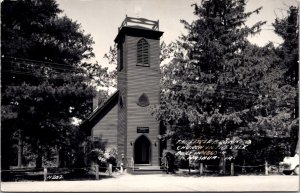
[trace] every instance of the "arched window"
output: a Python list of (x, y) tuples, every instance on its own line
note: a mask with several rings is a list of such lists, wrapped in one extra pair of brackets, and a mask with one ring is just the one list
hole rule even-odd
[(149, 64), (149, 46), (148, 42), (144, 39), (142, 39), (138, 41), (137, 46), (137, 65), (145, 66), (149, 66), (150, 62)]

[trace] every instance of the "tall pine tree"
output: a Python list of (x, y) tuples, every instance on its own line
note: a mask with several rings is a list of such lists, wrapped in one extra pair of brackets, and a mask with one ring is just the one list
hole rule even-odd
[[(244, 52), (251, 45), (246, 38), (250, 35), (254, 35), (260, 31), (261, 27), (265, 22), (260, 21), (250, 27), (245, 24), (248, 18), (253, 14), (258, 14), (261, 8), (255, 10), (250, 12), (245, 12), (246, 0), (205, 0), (198, 4), (194, 4), (194, 13), (198, 18), (191, 23), (181, 20), (188, 32), (187, 35), (180, 36), (180, 40), (170, 46), (169, 51), (173, 53), (174, 57), (170, 62), (163, 67), (162, 92), (162, 102), (159, 108), (154, 110), (154, 114), (168, 126), (166, 137), (171, 137), (175, 142), (179, 139), (193, 139), (198, 138), (223, 140), (227, 138), (243, 138), (241, 133), (246, 133), (248, 122), (253, 121), (254, 117), (250, 114), (253, 103), (257, 98), (259, 94), (256, 86), (251, 79), (261, 72), (254, 72), (254, 70), (248, 67), (248, 59)], [(244, 140), (250, 137), (245, 134)], [(250, 69), (250, 72), (244, 71)]]
[(18, 166), (22, 167), (22, 155), (23, 145), (27, 144), (31, 157), (35, 157), (37, 167), (41, 167), (43, 156), (47, 162), (48, 155), (53, 151), (61, 151), (61, 163), (66, 162), (67, 158), (70, 160), (75, 159), (80, 143), (84, 136), (79, 127), (73, 124), (73, 118), (84, 119), (92, 110), (92, 98), (95, 94), (93, 85), (104, 86), (108, 81), (107, 69), (103, 68), (97, 64), (89, 62), (94, 55), (92, 47), (93, 43), (92, 37), (81, 29), (81, 25), (66, 16), (58, 16), (62, 12), (54, 0), (31, 0), (25, 1), (19, 0), (15, 1), (3, 0), (1, 4), (1, 42), (2, 48), (1, 91), (2, 104), (1, 108), (2, 142), (2, 151), (3, 155), (2, 167), (8, 167), (15, 156), (11, 155), (14, 144), (18, 143), (19, 153)]

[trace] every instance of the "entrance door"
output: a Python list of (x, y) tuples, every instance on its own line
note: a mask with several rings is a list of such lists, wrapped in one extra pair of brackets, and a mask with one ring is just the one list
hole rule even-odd
[(134, 145), (134, 152), (135, 164), (150, 164), (151, 146), (150, 146), (151, 144), (147, 137), (143, 136), (140, 136), (136, 141)]

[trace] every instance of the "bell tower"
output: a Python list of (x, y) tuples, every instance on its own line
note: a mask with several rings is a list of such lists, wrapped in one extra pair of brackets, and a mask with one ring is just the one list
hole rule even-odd
[(159, 21), (154, 21), (142, 18), (126, 17), (119, 29), (118, 34), (115, 39), (118, 50), (118, 69), (117, 87), (119, 91), (118, 114), (117, 146), (119, 159), (123, 153), (124, 159), (133, 159), (135, 164), (159, 166), (160, 145), (158, 137), (159, 133), (159, 123), (150, 113), (148, 109), (151, 105), (155, 105), (159, 104), (160, 100), (160, 38), (164, 32), (159, 31)]

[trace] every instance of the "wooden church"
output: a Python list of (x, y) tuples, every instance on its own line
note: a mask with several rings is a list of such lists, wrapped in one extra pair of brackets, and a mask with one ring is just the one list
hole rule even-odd
[(159, 166), (162, 150), (166, 148), (166, 144), (157, 137), (164, 132), (160, 124), (150, 113), (148, 109), (149, 105), (156, 105), (160, 103), (160, 37), (164, 34), (159, 29), (159, 21), (154, 21), (142, 18), (126, 17), (118, 29), (118, 33), (114, 41), (117, 45), (118, 51), (118, 64), (117, 91), (102, 105), (93, 112), (84, 123), (85, 127), (93, 137), (99, 137), (107, 143), (106, 146), (113, 146), (117, 147), (119, 164), (125, 160), (133, 160), (135, 166), (139, 165), (148, 166)]

